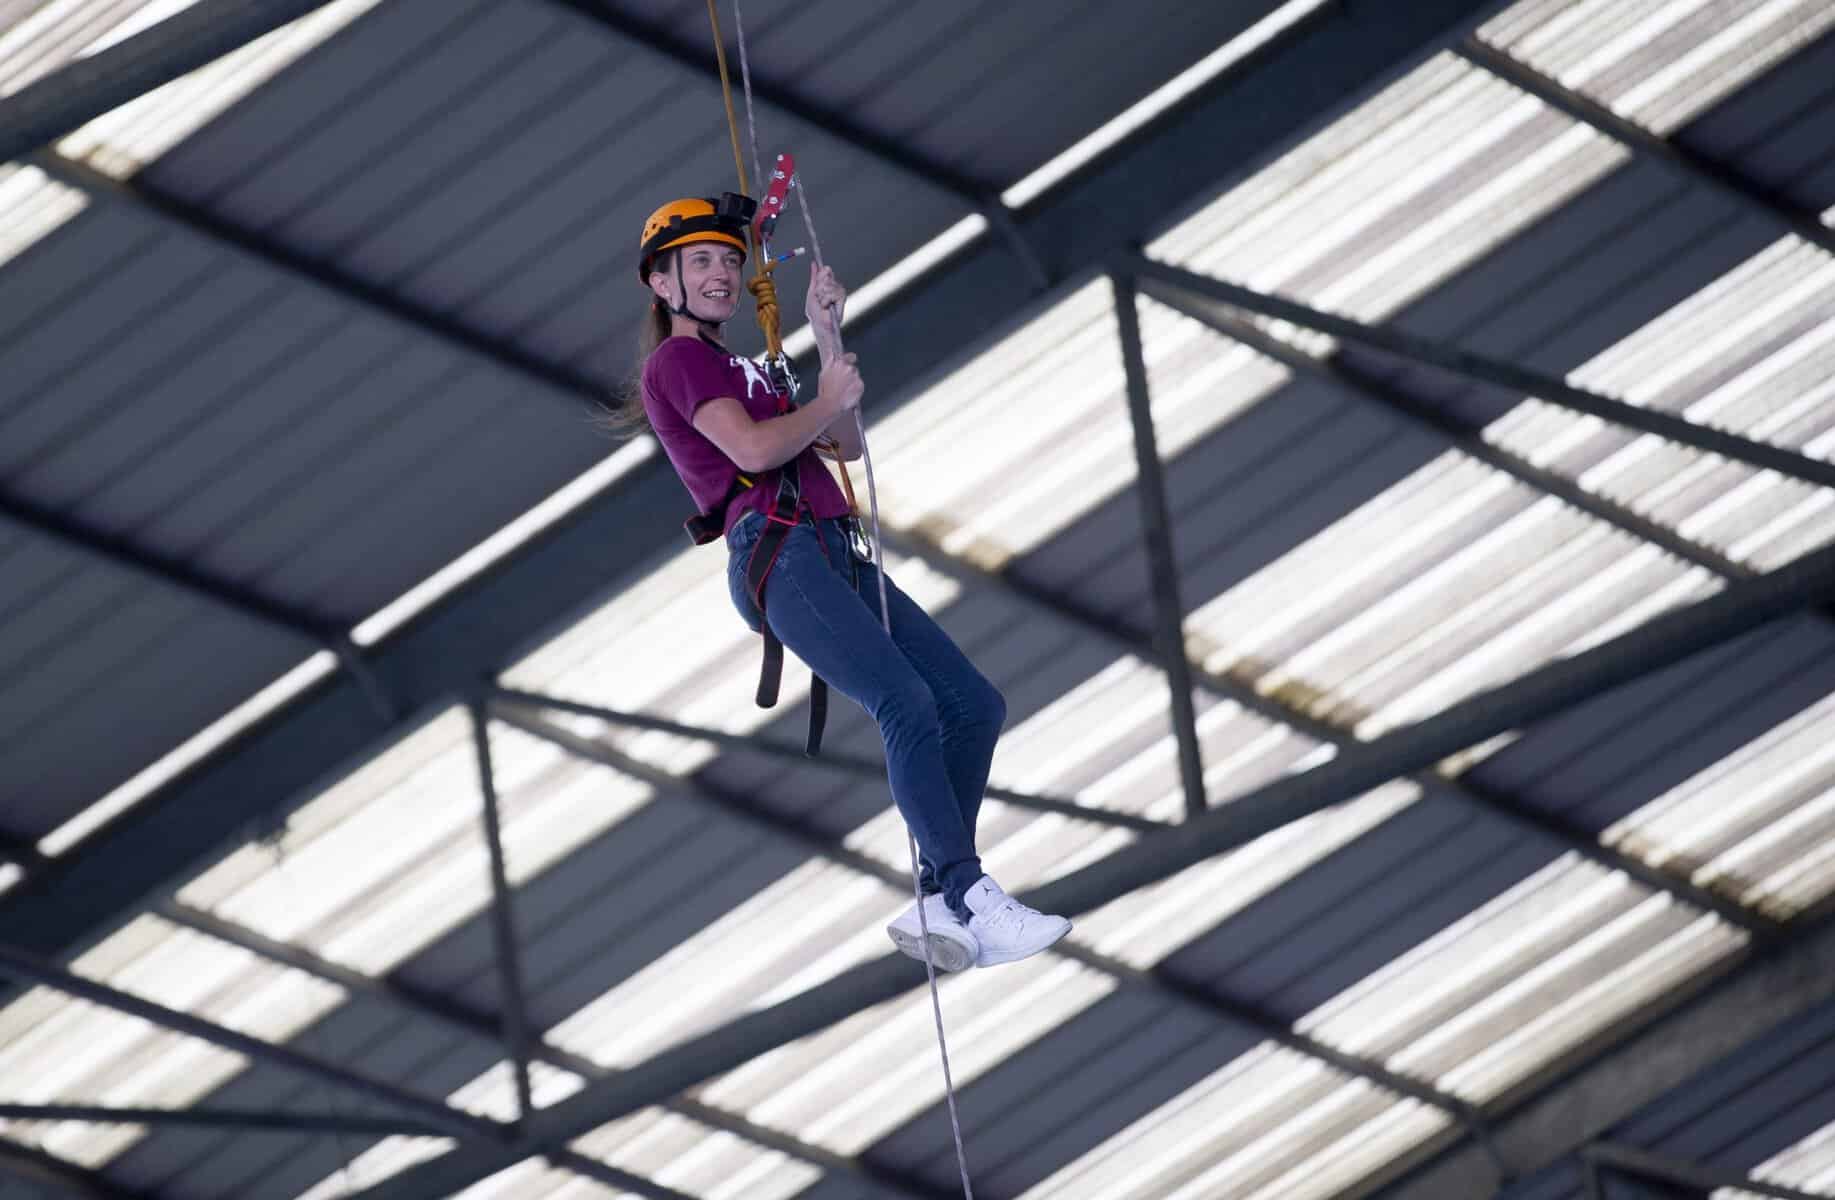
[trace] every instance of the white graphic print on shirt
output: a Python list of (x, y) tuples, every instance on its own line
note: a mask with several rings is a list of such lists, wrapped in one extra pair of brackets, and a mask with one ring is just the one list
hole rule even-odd
[(747, 396), (749, 400), (755, 387), (764, 392), (766, 397), (775, 403), (776, 393), (761, 365), (751, 359), (738, 356), (731, 356), (730, 361), (733, 366), (743, 371), (747, 379)]

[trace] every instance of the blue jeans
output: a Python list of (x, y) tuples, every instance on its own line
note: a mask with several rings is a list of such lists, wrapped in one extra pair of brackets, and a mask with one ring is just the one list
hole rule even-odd
[[(876, 722), (883, 738), (892, 797), (920, 849), (920, 886), (925, 893), (941, 892), (954, 913), (966, 921), (963, 893), (983, 875), (974, 842), (976, 821), (996, 742), (1005, 719), (1005, 700), (922, 608), (887, 580), (892, 635), (886, 635), (880, 619), (876, 567), (852, 557), (841, 522), (806, 517), (789, 532), (764, 588), (765, 618), (780, 641), (835, 691), (856, 701)], [(759, 617), (746, 590), (746, 565), (767, 520), (754, 512), (728, 531), (728, 581), (733, 601), (750, 627), (759, 629)]]

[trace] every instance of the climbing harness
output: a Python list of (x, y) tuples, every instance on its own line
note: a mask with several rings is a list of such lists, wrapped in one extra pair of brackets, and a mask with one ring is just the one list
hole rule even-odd
[[(764, 207), (746, 230), (754, 248), (755, 277), (750, 281), (769, 358), (787, 373), (788, 365), (778, 334), (778, 317), (768, 240), (789, 191), (794, 188), (818, 273), (824, 265), (804, 186), (789, 155), (779, 157)], [(912, 883), (956, 1156), (965, 1200), (973, 1198), (953, 1084), (927, 916), (920, 884), (920, 865), (915, 837), (908, 832)], [(891, 635), (876, 488), (863, 417), (856, 405), (854, 419), (867, 480), (871, 526), (871, 559), (876, 569), (882, 628)], [(708, 14), (714, 42), (734, 159), (742, 194), (749, 191), (715, 0), (708, 0)], [(734, 0), (734, 16), (754, 174), (762, 180), (748, 57), (739, 0)], [(839, 466), (852, 518), (853, 536), (860, 535), (852, 486), (839, 447), (832, 442), (826, 447)], [(776, 519), (774, 510), (760, 539), (761, 546), (772, 530), (780, 530), (778, 545), (791, 527)], [(762, 617), (762, 587), (776, 550), (762, 568), (753, 597)], [(827, 309), (837, 350), (840, 345), (840, 312), (832, 305)], [(779, 505), (783, 496), (782, 477), (796, 474), (797, 458), (779, 470)], [(819, 740), (813, 687), (811, 747)], [(748, 588), (752, 590), (758, 556), (756, 548), (748, 567)], [(767, 660), (774, 639), (767, 631)], [(781, 643), (775, 651), (781, 663)], [(724, 520), (725, 505), (717, 511)]]

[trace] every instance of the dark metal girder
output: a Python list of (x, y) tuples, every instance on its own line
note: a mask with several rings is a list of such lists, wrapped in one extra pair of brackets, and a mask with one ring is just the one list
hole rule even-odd
[(1791, 1187), (1759, 1180), (1741, 1172), (1659, 1155), (1642, 1149), (1611, 1142), (1595, 1142), (1582, 1149), (1583, 1160), (1589, 1165), (1609, 1168), (1623, 1174), (1665, 1182), (1704, 1192), (1732, 1189), (1783, 1200), (1829, 1200), (1828, 1193), (1814, 1193)]
[(71, 132), (107, 112), (211, 62), (323, 6), (328, 0), (199, 0), (170, 17), (92, 55), (75, 60), (0, 101), (0, 162), (15, 160)]
[(1564, 86), (1511, 55), (1472, 36), (1454, 48), (1461, 57), (1647, 159), (1668, 168), (1685, 181), (1718, 194), (1746, 212), (1831, 253), (1835, 253), (1835, 231), (1822, 223), (1819, 214), (1808, 210), (1732, 168), (1660, 136), (1591, 99)]
[[(1751, 944), (1691, 980), (1670, 989), (1517, 1089), (1490, 1110), (1493, 1136), (1521, 1175), (1532, 1174), (1604, 1137), (1639, 1111), (1788, 1021), (1835, 1000), (1835, 903), (1796, 917), (1788, 937), (1769, 944)], [(1493, 1167), (1455, 1133), (1424, 1145), (1407, 1174), (1384, 1194), (1397, 1200), (1462, 1200), (1491, 1193), (1498, 1181)]]
[[(1035, 292), (1048, 288), (1053, 281), (1038, 252), (1000, 197), (1001, 188), (992, 182), (973, 178), (901, 142), (873, 131), (841, 112), (817, 104), (790, 87), (754, 72), (751, 87), (754, 104), (786, 114), (905, 176), (913, 184), (944, 193), (981, 215), (1020, 263)], [(711, 29), (702, 40), (687, 42), (662, 27), (595, 0), (548, 0), (556, 6), (574, 12), (620, 38), (717, 86), (720, 78), (718, 61), (711, 47)], [(735, 94), (739, 93), (738, 65), (731, 66)]]
[[(1656, 890), (1663, 891), (1767, 940), (1776, 936), (1780, 928), (1774, 920), (1727, 897), (1605, 845), (1592, 832), (1469, 778), (1450, 778), (1432, 769), (1408, 774), (1427, 794), (1487, 813), (1523, 831), (1546, 836), (1610, 870), (1621, 871)], [(916, 534), (887, 532), (887, 544), (963, 584), (997, 592), (1080, 633), (1103, 640), (1115, 650), (1155, 664), (1161, 661), (1159, 646), (1148, 635), (1076, 603), (1071, 597), (1038, 587), (1011, 570), (989, 571), (950, 555)], [(1209, 671), (1192, 662), (1188, 668), (1195, 683), (1274, 723), (1290, 727), (1321, 742), (1342, 746), (1360, 744), (1350, 731), (1302, 712), (1234, 677)]]
[[(885, 763), (826, 751), (812, 758), (799, 747), (758, 735), (735, 734), (642, 714), (629, 713), (522, 690), (494, 687), (488, 689), (492, 699), (522, 706), (571, 713), (621, 725), (710, 742), (725, 749), (743, 751), (875, 780), (885, 779)], [(1022, 808), (1142, 831), (1164, 829), (1163, 822), (1080, 805), (1068, 799), (1023, 793), (991, 785), (985, 795)]]
[[(476, 1011), (444, 993), (429, 992), (397, 978), (376, 978), (327, 960), (295, 944), (280, 941), (207, 912), (169, 901), (157, 910), (163, 918), (336, 985), (350, 992), (486, 1045), (498, 1044), (503, 1022), (493, 1014)], [(862, 1186), (891, 1200), (946, 1200), (937, 1193), (895, 1173), (806, 1143), (713, 1106), (682, 1096), (660, 1102), (666, 1109), (831, 1172), (859, 1180)], [(530, 1038), (530, 1057), (587, 1079), (605, 1079), (617, 1073), (591, 1060), (553, 1045), (537, 1035)], [(533, 729), (511, 716), (498, 715), (505, 723), (543, 737), (543, 729)]]
[(1275, 361), (1333, 383), (1346, 393), (1382, 408), (1467, 455), (1669, 553), (1728, 578), (1749, 578), (1756, 572), (1605, 497), (1588, 490), (1569, 477), (1534, 464), (1485, 440), (1481, 425), (1463, 419), (1380, 380), (1341, 358), (1321, 358), (1283, 341), (1245, 320), (1236, 320), (1176, 288), (1151, 283), (1142, 290), (1152, 298)]
[(268, 629), (333, 652), (369, 700), (374, 712), (386, 723), (392, 723), (400, 715), (346, 631), (336, 623), (247, 588), (216, 577), (192, 565), (120, 537), (103, 533), (67, 516), (0, 489), (0, 516), (65, 548), (163, 586), (170, 587)]
[[(1644, 676), (1835, 594), (1834, 546), (1687, 607), (1672, 611), (1609, 641), (1469, 699), (1449, 711), (1348, 749), (1313, 770), (1283, 778), (1198, 819), (1145, 838), (1028, 894), (1024, 899), (1044, 910), (1078, 915), (1152, 884), (1311, 813), (1348, 799), (1398, 775), (1430, 767), (1456, 751), (1550, 716), (1592, 696)], [(574, 1096), (534, 1115), (509, 1146), (463, 1146), (359, 1194), (367, 1199), (445, 1196), (515, 1161), (554, 1146), (904, 992), (915, 984), (903, 955), (890, 955), (849, 970), (822, 985), (665, 1050), (612, 1080), (590, 1084)]]
[(531, 1037), (511, 890), (507, 874), (500, 810), (489, 741), (488, 721), (483, 701), (476, 699), (467, 704), (480, 787), (484, 838), (487, 846), (491, 887), (490, 916), (494, 942), (499, 993), (502, 1004), (502, 1042), (513, 1071), (519, 1119), (525, 1118), (534, 1108), (529, 1070)]
[(1391, 327), (1371, 325), (1324, 312), (1292, 300), (1269, 295), (1132, 253), (1123, 259), (1123, 269), (1134, 271), (1143, 281), (1150, 279), (1261, 315), (1276, 318), (1467, 379), (1519, 392), (1552, 404), (1737, 461), (1825, 487), (1835, 487), (1835, 462), (1816, 458), (1656, 410), (1639, 407), (1567, 384), (1562, 380)]
[(1120, 338), (1137, 475), (1136, 488), (1154, 608), (1154, 644), (1168, 683), (1171, 722), (1176, 744), (1187, 819), (1195, 819), (1208, 808), (1190, 672), (1183, 629), (1184, 616), (1169, 508), (1153, 419), (1133, 279), (1118, 273), (1110, 275)]
[(37, 983), (69, 995), (303, 1076), (310, 1077), (416, 1117), (455, 1136), (501, 1140), (505, 1135), (503, 1125), (463, 1112), (383, 1080), (375, 1079), (284, 1045), (270, 1043), (182, 1011), (173, 1009), (75, 974), (12, 945), (0, 944), (0, 974)]
[[(270, 824), (337, 773), (349, 769), (469, 689), (480, 673), (497, 670), (620, 582), (620, 565), (637, 566), (675, 543), (681, 487), (664, 463), (652, 460), (374, 648), (372, 666), (405, 715), (392, 731), (378, 733), (361, 690), (342, 676), (328, 679), (136, 806), (79, 848), (0, 897), (0, 935), (49, 956), (73, 956), (239, 838), (251, 823)], [(1370, 91), (1468, 31), (1501, 6), (1499, 0), (1420, 0), (1405, 6), (1327, 5), (1320, 16), (1163, 114), (1015, 216), (1023, 232), (1060, 262), (1094, 264), (1151, 234), (1194, 198), (1210, 194), (1350, 108)], [(977, 244), (954, 256), (850, 326), (850, 347), (872, 366), (877, 414), (895, 410), (938, 374), (1049, 304), (1015, 276), (1004, 250)]]
[(120, 1107), (57, 1103), (31, 1104), (0, 1102), (0, 1119), (11, 1121), (60, 1121), (311, 1134), (349, 1134), (367, 1136), (444, 1136), (450, 1131), (432, 1123), (398, 1118), (203, 1106), (187, 1108)]
[[(1236, 1025), (1353, 1075), (1445, 1111), (1469, 1127), (1482, 1127), (1482, 1118), (1474, 1106), (1424, 1083), (1388, 1070), (1383, 1065), (1336, 1049), (1291, 1029), (1286, 1023), (1247, 1004), (1194, 985), (1161, 968), (1142, 970), (1066, 939), (1052, 951), (1110, 976), (1121, 984), (1173, 1000), (1207, 1018)], [(597, 742), (500, 703), (493, 712), (495, 718), (580, 757), (642, 780), (661, 791), (709, 807), (728, 819), (735, 819), (764, 836), (785, 840), (803, 852), (875, 878), (902, 892), (912, 882), (904, 872), (845, 846), (795, 820), (774, 813), (702, 780), (676, 777)], [(900, 1179), (896, 1185), (912, 1189), (916, 1186)]]

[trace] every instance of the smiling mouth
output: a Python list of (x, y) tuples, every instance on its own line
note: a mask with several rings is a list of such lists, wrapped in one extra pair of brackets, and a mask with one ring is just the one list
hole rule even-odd
[(732, 292), (728, 290), (718, 289), (703, 292), (703, 297), (713, 299), (727, 299), (732, 297)]

